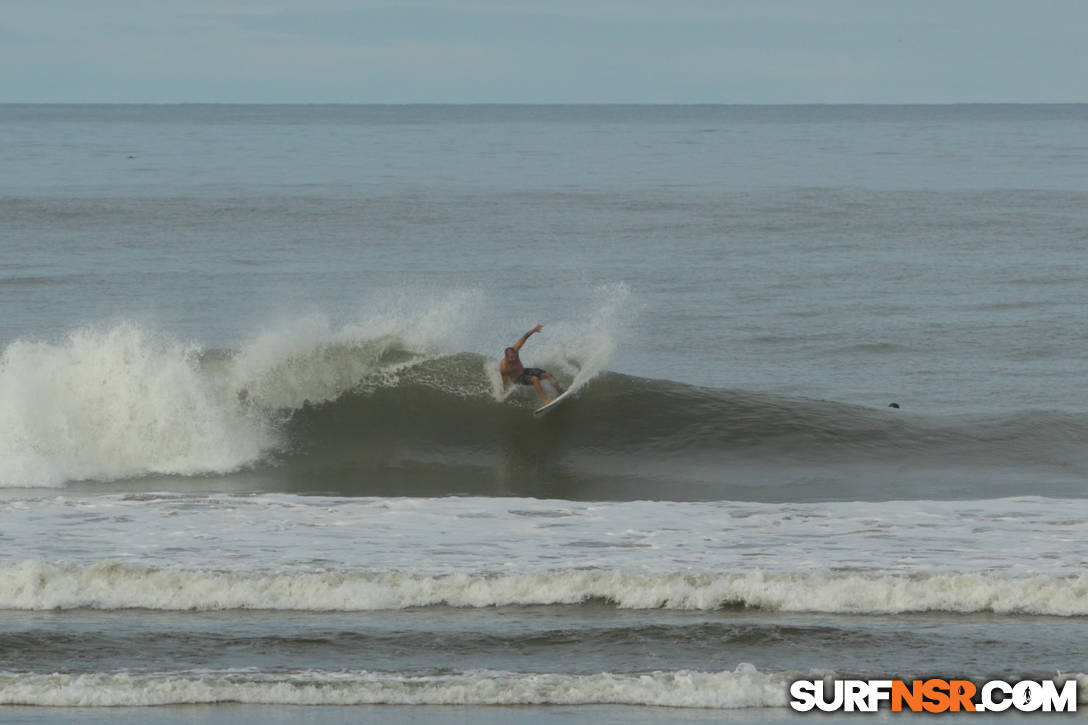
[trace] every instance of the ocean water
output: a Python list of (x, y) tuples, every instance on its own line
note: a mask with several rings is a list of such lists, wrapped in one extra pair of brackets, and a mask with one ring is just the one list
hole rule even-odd
[[(13, 722), (790, 722), (788, 683), (811, 677), (1078, 679), (1082, 707), (1088, 692), (1088, 106), (537, 107), (497, 106), (5, 106), (0, 106), (0, 670), (0, 718)], [(532, 389), (501, 390), (498, 356), (538, 322), (522, 356), (575, 390), (571, 400), (539, 419)]]

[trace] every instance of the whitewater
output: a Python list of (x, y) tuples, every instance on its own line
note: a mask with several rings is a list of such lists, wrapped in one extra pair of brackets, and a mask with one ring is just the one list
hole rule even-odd
[[(335, 327), (323, 314), (289, 320), (257, 333), (237, 350), (204, 349), (159, 330), (131, 322), (73, 330), (58, 342), (16, 340), (6, 346), (0, 359), (0, 392), (6, 401), (0, 422), (0, 487), (58, 486), (80, 480), (108, 481), (150, 474), (195, 475), (233, 472), (256, 463), (288, 446), (283, 429), (302, 408), (313, 408), (349, 395), (360, 396), (382, 389), (422, 385), (437, 394), (505, 402), (518, 389), (503, 390), (495, 360), (476, 354), (441, 351), (444, 342), (473, 328), (457, 321), (481, 305), (481, 294), (455, 293), (406, 312), (388, 312)], [(575, 392), (605, 370), (623, 325), (617, 311), (630, 294), (624, 285), (601, 291), (608, 299), (581, 323), (560, 321), (549, 328), (549, 341), (536, 354), (539, 361), (555, 369)], [(508, 404), (532, 404), (523, 394)]]

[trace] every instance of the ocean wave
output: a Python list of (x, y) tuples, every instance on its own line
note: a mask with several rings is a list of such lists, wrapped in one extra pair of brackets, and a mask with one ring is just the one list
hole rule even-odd
[(110, 562), (82, 566), (44, 562), (28, 562), (0, 567), (0, 609), (23, 610), (77, 609), (226, 610), (251, 609), (315, 611), (392, 610), (424, 606), (487, 607), (521, 605), (577, 605), (600, 600), (621, 608), (640, 609), (715, 610), (734, 606), (775, 611), (844, 614), (886, 614), (916, 612), (989, 613), (1012, 615), (1088, 616), (1088, 576), (1013, 576), (979, 573), (942, 573), (892, 574), (849, 572), (638, 573), (610, 570), (565, 570), (511, 575), (477, 574), (422, 575), (402, 572), (342, 572), (260, 573), (165, 569)]
[[(1068, 495), (1070, 479), (1087, 470), (1088, 416), (1056, 412), (1026, 412), (987, 420), (932, 419), (899, 411), (646, 379), (605, 371), (616, 343), (607, 331), (569, 331), (555, 336), (569, 342), (543, 345), (536, 362), (546, 366), (575, 391), (572, 400), (542, 420), (527, 414), (539, 403), (533, 391), (518, 387), (502, 392), (495, 359), (472, 352), (447, 352), (407, 326), (332, 326), (324, 319), (294, 321), (256, 337), (238, 350), (205, 350), (127, 322), (107, 329), (79, 329), (62, 343), (11, 342), (0, 359), (0, 487), (53, 487), (80, 480), (106, 481), (162, 475), (192, 477), (261, 470), (295, 481), (329, 481), (323, 490), (344, 490), (346, 481), (387, 482), (390, 489), (428, 477), (437, 482), (425, 494), (491, 492), (487, 480), (575, 484), (598, 477), (649, 477), (660, 483), (697, 478), (700, 486), (732, 481), (757, 491), (762, 475), (741, 481), (744, 469), (791, 465), (931, 467), (1037, 467), (1062, 478), (1052, 493)], [(719, 490), (709, 490), (695, 497), (728, 498)], [(539, 496), (535, 488), (512, 493)], [(1001, 496), (1028, 492), (1003, 489)], [(637, 497), (659, 497), (640, 489)]]
[[(613, 705), (717, 709), (783, 708), (788, 705), (788, 684), (801, 676), (824, 677), (829, 672), (761, 672), (749, 664), (742, 664), (732, 671), (708, 672), (689, 670), (583, 674), (474, 671), (434, 674), (358, 671), (323, 671), (265, 672), (249, 669), (160, 672), (97, 672), (81, 674), (44, 674), (0, 672), (0, 705), (71, 707), (131, 707), (197, 704), (328, 705)], [(1058, 676), (1059, 683), (1074, 678), (1078, 684), (1078, 704), (1088, 703), (1088, 676), (1079, 673)]]
[(0, 673), (0, 705), (23, 705), (67, 707), (156, 706), (164, 705), (229, 703), (295, 705), (597, 705), (602, 704), (729, 709), (785, 706), (788, 683), (798, 673), (762, 673), (747, 664), (729, 672), (704, 672), (685, 670), (630, 674), (605, 672), (596, 674), (524, 673), (480, 671), (434, 674), (416, 674), (352, 671), (263, 672), (250, 670), (196, 671), (145, 673), (122, 672), (73, 674)]
[(124, 324), (105, 330), (76, 330), (63, 344), (17, 341), (4, 349), (0, 369), (0, 486), (56, 486), (75, 479), (112, 479), (152, 472), (184, 475), (233, 470), (253, 460), (271, 444), (268, 431), (252, 421), (240, 406), (224, 405), (216, 389), (198, 368), (198, 349), (173, 339), (152, 334), (135, 325)]
[[(337, 326), (321, 315), (297, 318), (268, 328), (232, 350), (207, 349), (133, 322), (78, 328), (58, 342), (15, 340), (5, 347), (0, 364), (0, 487), (54, 487), (78, 480), (108, 481), (151, 475), (197, 476), (228, 473), (273, 462), (278, 458), (322, 443), (307, 436), (318, 409), (325, 413), (324, 426), (338, 427), (337, 418), (344, 414), (379, 421), (394, 414), (383, 405), (407, 403), (416, 406), (411, 412), (422, 419), (453, 401), (470, 401), (492, 414), (504, 399), (496, 359), (457, 350), (458, 333), (483, 301), (468, 292), (423, 304), (407, 313), (381, 309), (359, 321)], [(615, 347), (613, 320), (628, 292), (620, 285), (581, 323), (555, 323), (545, 344), (536, 345), (534, 361), (555, 371), (569, 387), (580, 388), (604, 370)], [(510, 407), (530, 408), (528, 399), (513, 396)]]

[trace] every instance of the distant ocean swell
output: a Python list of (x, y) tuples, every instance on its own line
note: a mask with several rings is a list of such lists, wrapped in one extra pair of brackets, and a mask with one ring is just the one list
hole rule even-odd
[(128, 323), (105, 329), (82, 329), (60, 344), (17, 341), (7, 345), (0, 364), (0, 487), (57, 486), (80, 479), (105, 481), (153, 475), (198, 476), (289, 464), (306, 472), (328, 468), (396, 471), (420, 452), (431, 471), (505, 460), (546, 460), (564, 454), (674, 464), (681, 470), (690, 459), (719, 466), (737, 463), (910, 463), (1042, 466), (1076, 476), (1088, 469), (1088, 417), (1056, 412), (1028, 412), (987, 420), (930, 420), (913, 413), (694, 386), (604, 372), (614, 345), (607, 332), (567, 350), (559, 345), (539, 360), (577, 390), (575, 400), (541, 421), (527, 415), (537, 402), (531, 391), (516, 389), (503, 400), (494, 359), (471, 353), (439, 353), (395, 335), (366, 335), (357, 331), (289, 325), (236, 351), (206, 351)]
[(774, 572), (646, 574), (604, 570), (566, 570), (514, 575), (458, 574), (431, 576), (397, 572), (332, 572), (268, 574), (166, 569), (108, 562), (84, 566), (28, 562), (0, 567), (0, 609), (21, 610), (77, 609), (224, 610), (252, 609), (314, 611), (392, 610), (423, 606), (484, 607), (516, 605), (577, 605), (600, 600), (621, 608), (699, 610), (744, 607), (776, 611), (866, 614), (933, 612), (1088, 616), (1088, 576), (1011, 576), (981, 573), (942, 573), (896, 574), (837, 572), (791, 573)]

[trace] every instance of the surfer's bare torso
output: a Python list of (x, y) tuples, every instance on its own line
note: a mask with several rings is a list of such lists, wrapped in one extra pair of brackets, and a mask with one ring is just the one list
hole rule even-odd
[(519, 358), (511, 359), (504, 357), (500, 364), (500, 370), (505, 384), (511, 381), (515, 381), (522, 376), (525, 370), (524, 366)]

